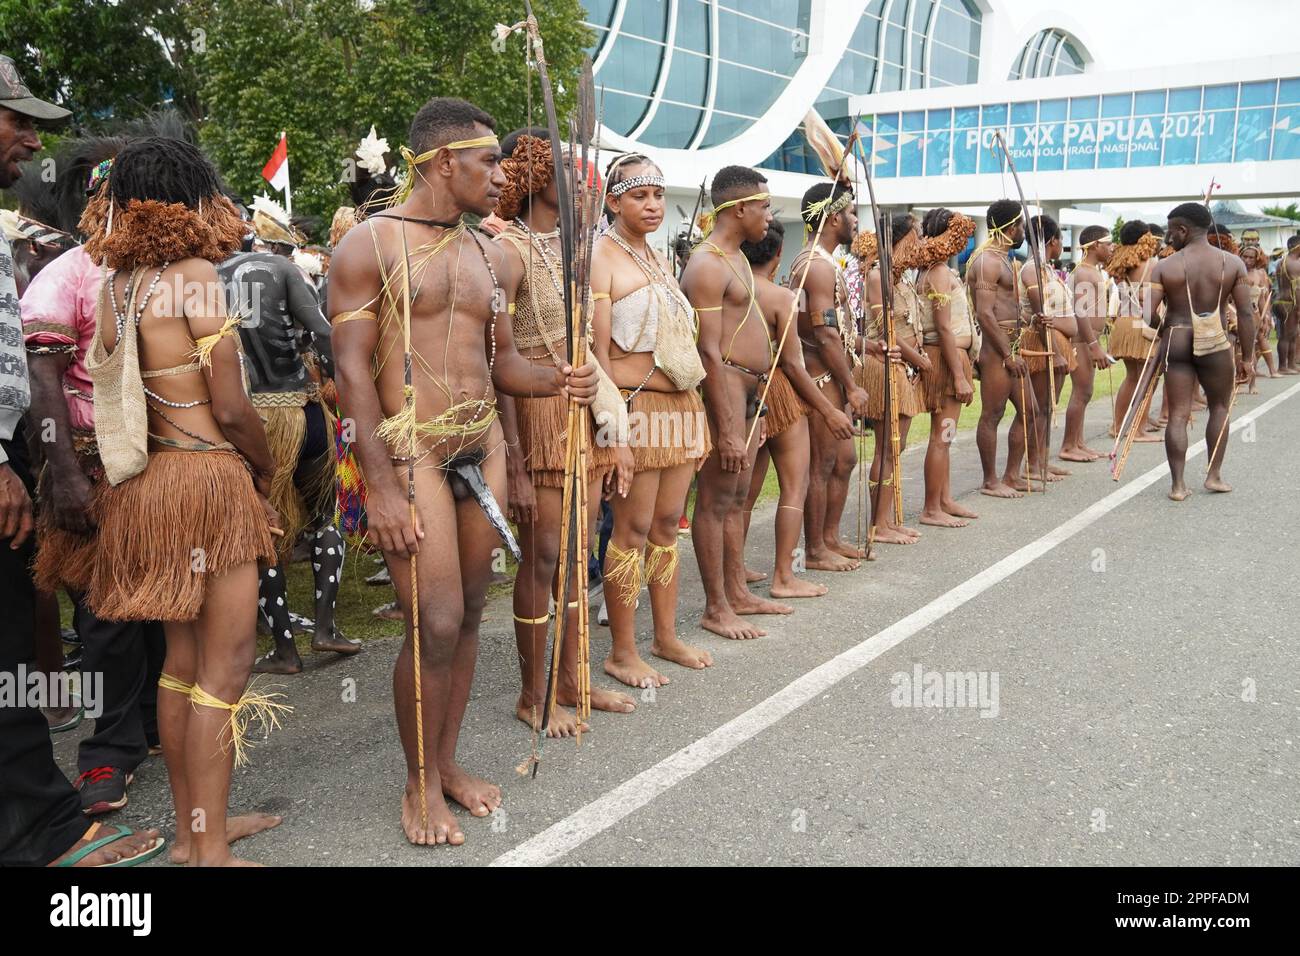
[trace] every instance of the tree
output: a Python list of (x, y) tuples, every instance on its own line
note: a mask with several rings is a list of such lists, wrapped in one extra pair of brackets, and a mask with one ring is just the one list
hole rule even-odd
[(1274, 206), (1262, 207), (1262, 212), (1267, 215), (1294, 220), (1300, 220), (1300, 203), (1292, 202), (1285, 206)]
[[(372, 5), (350, 0), (216, 0), (196, 6), (194, 24), (204, 39), (205, 53), (196, 59), (200, 77), (199, 94), (205, 109), (201, 138), (234, 189), (247, 196), (266, 187), (259, 174), (282, 130), (288, 135), (295, 210), (329, 217), (344, 198), (355, 145), (373, 124), (395, 149), (406, 142), (408, 124), (422, 103), (434, 95), (465, 96), (496, 117), (500, 135), (528, 122), (523, 38), (516, 34), (501, 53), (492, 46), (492, 26), (522, 18), (522, 4), (508, 0), (376, 0)], [(571, 107), (581, 60), (590, 39), (579, 0), (552, 0), (536, 5), (561, 116)], [(544, 122), (540, 87), (533, 70), (533, 122)]]
[(13, 57), (26, 84), (37, 95), (73, 111), (75, 124), (84, 128), (100, 129), (112, 120), (140, 116), (170, 101), (190, 118), (197, 116), (194, 96), (195, 76), (188, 66), (191, 37), (184, 18), (188, 5), (181, 0), (0, 0), (0, 52)]
[(1123, 216), (1117, 216), (1116, 220), (1112, 227), (1111, 232), (1112, 241), (1117, 245), (1121, 242), (1120, 237), (1121, 231), (1125, 223)]

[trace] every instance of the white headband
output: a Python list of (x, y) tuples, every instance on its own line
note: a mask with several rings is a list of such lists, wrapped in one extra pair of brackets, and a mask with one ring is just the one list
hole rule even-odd
[(642, 174), (621, 181), (610, 187), (608, 191), (611, 196), (617, 197), (625, 192), (635, 188), (646, 187), (662, 188), (666, 185), (663, 175), (651, 174)]

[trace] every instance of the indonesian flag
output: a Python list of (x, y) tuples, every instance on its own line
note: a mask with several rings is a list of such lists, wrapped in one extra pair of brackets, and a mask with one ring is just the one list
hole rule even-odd
[(289, 187), (289, 164), (287, 154), (287, 141), (286, 136), (283, 132), (270, 158), (262, 170), (262, 176), (275, 190), (284, 191)]

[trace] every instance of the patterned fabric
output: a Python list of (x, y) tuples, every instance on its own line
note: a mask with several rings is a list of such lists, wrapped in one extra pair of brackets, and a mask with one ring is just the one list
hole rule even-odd
[(77, 246), (60, 256), (41, 270), (26, 289), (21, 302), (25, 342), (29, 352), (48, 347), (71, 346), (76, 347), (64, 375), (64, 390), (72, 428), (90, 431), (94, 429), (93, 386), (85, 365), (85, 356), (94, 332), (96, 305), (102, 282), (102, 270), (92, 262), (82, 246)]
[[(20, 420), (30, 403), (30, 391), (12, 254), (8, 240), (0, 234), (0, 439), (11, 439)], [(7, 455), (0, 448), (0, 463), (7, 461)]]

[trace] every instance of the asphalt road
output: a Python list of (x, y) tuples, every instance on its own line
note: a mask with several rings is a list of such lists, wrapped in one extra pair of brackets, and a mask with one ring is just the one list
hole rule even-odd
[[(954, 453), (954, 490), (982, 516), (967, 530), (926, 528), (915, 547), (884, 547), (881, 559), (851, 574), (819, 574), (833, 590), (784, 619), (763, 618), (769, 636), (743, 645), (706, 635), (696, 627), (702, 601), (687, 538), (679, 629), (713, 651), (715, 666), (701, 673), (668, 667), (672, 684), (643, 696), (633, 716), (598, 715), (583, 742), (551, 741), (536, 780), (515, 773), (529, 751), (529, 734), (512, 716), (518, 676), (507, 601), (494, 601), (486, 615), (479, 666), (460, 751), (463, 765), (504, 785), (504, 809), (490, 821), (463, 816), (463, 848), (407, 846), (398, 822), (404, 771), (390, 703), (395, 641), (372, 642), (353, 660), (311, 659), (304, 675), (282, 679), (295, 713), (234, 778), (232, 807), (282, 813), (284, 825), (240, 844), (240, 854), (268, 864), (441, 865), (502, 863), (615, 864), (1295, 864), (1300, 855), (1294, 558), (1300, 538), (1300, 381), (1260, 380), (1262, 396), (1238, 398), (1235, 421), (1281, 398), (1230, 438), (1225, 476), (1237, 489), (1228, 496), (1199, 492), (1206, 453), (1190, 460), (1187, 474), (1198, 492), (1181, 505), (1168, 501), (1162, 445), (1136, 445), (1122, 483), (1111, 482), (1104, 459), (1024, 501), (979, 496), (974, 432), (961, 432)], [(122, 821), (174, 828), (163, 763), (157, 758), (139, 768)], [(752, 562), (768, 567), (772, 506), (755, 516)], [(905, 455), (908, 519), (920, 508), (920, 454)], [(1109, 405), (1097, 402), (1087, 432), (1100, 449)], [(609, 635), (592, 630), (597, 685), (614, 686), (598, 669)], [(56, 739), (61, 765), (72, 770), (76, 733)], [(955, 696), (957, 676), (971, 675), (971, 699)], [(648, 646), (648, 608), (638, 620)], [(947, 679), (954, 694), (933, 693)]]

